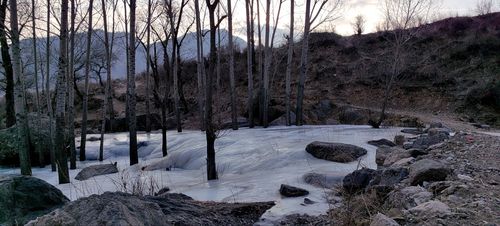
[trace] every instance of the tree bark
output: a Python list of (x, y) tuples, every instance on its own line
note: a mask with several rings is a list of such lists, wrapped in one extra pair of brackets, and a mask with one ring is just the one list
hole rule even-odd
[(290, 114), (291, 110), (291, 102), (290, 98), (291, 94), (291, 79), (292, 67), (292, 63), (294, 48), (294, 0), (290, 0), (290, 28), (288, 40), (288, 52), (287, 65), (285, 83), (285, 90), (286, 120), (286, 125), (289, 126), (291, 125), (291, 118)]
[(89, 3), (88, 13), (89, 17), (88, 23), (87, 40), (86, 46), (85, 69), (85, 82), (84, 93), (83, 104), (82, 117), (80, 149), (80, 161), (86, 161), (86, 140), (87, 128), (88, 106), (89, 79), (90, 67), (90, 55), (92, 38), (93, 28), (92, 30), (93, 21), (92, 23), (93, 13), (93, 0), (90, 0)]
[(129, 6), (130, 8), (130, 19), (129, 24), (130, 24), (128, 49), (129, 63), (129, 74), (127, 94), (128, 98), (129, 122), (129, 137), (130, 141), (129, 145), (130, 157), (130, 166), (138, 163), (137, 139), (136, 124), (136, 104), (135, 81), (135, 40), (136, 32), (135, 28), (136, 18), (136, 0), (130, 0)]
[(237, 111), (236, 99), (237, 97), (235, 85), (234, 70), (234, 49), (233, 38), (232, 15), (232, 11), (231, 0), (227, 0), (228, 14), (228, 30), (229, 58), (229, 68), (230, 88), (231, 110), (232, 125), (232, 129), (234, 130), (238, 130)]
[(62, 0), (61, 7), (61, 24), (60, 31), (59, 66), (56, 91), (56, 117), (55, 139), (56, 161), (58, 169), (59, 184), (70, 183), (67, 159), (67, 155), (65, 147), (65, 96), (66, 92), (65, 85), (65, 79), (67, 72), (67, 59), (68, 61), (67, 52), (68, 24), (68, 0)]
[(271, 11), (270, 4), (271, 0), (266, 0), (266, 19), (265, 32), (264, 61), (263, 84), (262, 92), (263, 100), (260, 107), (262, 108), (262, 124), (264, 128), (268, 128), (268, 110), (269, 88), (269, 74), (270, 66), (272, 58), (270, 44), (270, 9)]
[(152, 5), (151, 0), (148, 0), (148, 7), (147, 22), (146, 27), (147, 25), (146, 37), (147, 41), (146, 48), (146, 102), (146, 132), (149, 133), (151, 132), (150, 107), (150, 54), (150, 46), (151, 24), (151, 19), (152, 15), (151, 9)]
[[(38, 72), (38, 57), (37, 52), (36, 27), (35, 28), (36, 23), (35, 10), (36, 5), (35, 4), (35, 0), (31, 0), (32, 8), (32, 30), (33, 46), (34, 68), (35, 87), (36, 95), (36, 101), (35, 99), (37, 115), (41, 116), (39, 87)], [(35, 144), (37, 153), (38, 153), (38, 159), (40, 168), (43, 168), (45, 166), (44, 161), (44, 154), (40, 144), (40, 138), (38, 137), (34, 137)], [(41, 127), (41, 123), (38, 119), (36, 124), (37, 126), (36, 131), (40, 131)]]
[(307, 74), (308, 66), (308, 54), (309, 36), (311, 23), (310, 20), (310, 10), (311, 0), (306, 0), (305, 22), (304, 33), (302, 43), (302, 49), (300, 65), (300, 73), (298, 86), (297, 93), (296, 119), (296, 125), (300, 127), (303, 123), (302, 121), (303, 115), (303, 107), (304, 87)]
[(23, 78), (21, 68), (21, 61), (19, 41), (19, 34), (17, 12), (17, 4), (16, 0), (10, 0), (10, 10), (11, 32), (13, 63), (13, 73), (15, 81), (15, 88), (14, 93), (15, 101), (16, 121), (19, 146), (18, 147), (20, 163), (21, 173), (23, 175), (31, 175), (31, 169), (29, 151), (29, 143), (30, 139), (26, 106), (23, 83), (22, 84)]
[(253, 8), (254, 0), (245, 0), (246, 4), (246, 14), (247, 36), (247, 40), (252, 40), (247, 42), (247, 65), (248, 87), (248, 95), (247, 106), (249, 126), (250, 128), (254, 128), (253, 101), (254, 103), (253, 95), (254, 83), (253, 85), (254, 73), (254, 68), (253, 64), (254, 60), (254, 43), (253, 39), (254, 35), (253, 25), (254, 27), (253, 16)]
[(200, 17), (199, 0), (194, 0), (195, 7), (196, 27), (197, 49), (197, 77), (198, 99), (198, 106), (200, 121), (200, 128), (203, 132), (205, 130), (204, 125), (204, 108), (203, 103), (204, 105), (203, 90), (204, 90), (203, 83), (203, 79), (205, 76), (205, 68), (203, 60), (204, 60), (203, 51), (203, 41), (201, 23)]
[(0, 49), (2, 57), (2, 66), (4, 67), (6, 84), (5, 93), (6, 107), (5, 111), (6, 115), (5, 123), (7, 128), (12, 126), (16, 124), (15, 108), (14, 93), (14, 78), (12, 65), (12, 61), (10, 55), (9, 49), (9, 45), (7, 41), (7, 30), (5, 25), (6, 13), (8, 7), (7, 0), (2, 0), (0, 7)]

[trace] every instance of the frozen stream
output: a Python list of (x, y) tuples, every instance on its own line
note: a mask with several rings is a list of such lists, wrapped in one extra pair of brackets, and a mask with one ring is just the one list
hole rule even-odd
[[(199, 200), (234, 202), (276, 201), (276, 205), (264, 214), (263, 218), (267, 222), (276, 220), (285, 215), (297, 213), (316, 215), (324, 213), (329, 208), (324, 195), (329, 191), (305, 183), (301, 176), (310, 172), (322, 173), (341, 178), (348, 173), (356, 169), (358, 162), (346, 163), (337, 163), (316, 159), (305, 151), (305, 146), (314, 141), (340, 142), (357, 145), (367, 149), (369, 153), (361, 158), (361, 165), (375, 169), (375, 147), (367, 144), (368, 140), (386, 138), (391, 140), (395, 135), (400, 134), (400, 128), (373, 129), (368, 126), (337, 125), (331, 126), (273, 127), (267, 129), (257, 128), (251, 129), (245, 128), (235, 131), (222, 132), (216, 143), (216, 159), (220, 180), (207, 182), (206, 178), (205, 151), (205, 133), (198, 131), (186, 131), (182, 133), (168, 132), (168, 157), (162, 159), (161, 144), (161, 133), (139, 134), (138, 139), (141, 145), (139, 152), (139, 166), (128, 167), (128, 133), (109, 134), (105, 136), (105, 159), (103, 163), (117, 162), (120, 173), (95, 177), (83, 182), (73, 179), (82, 167), (100, 163), (96, 160), (100, 142), (87, 142), (87, 157), (90, 161), (82, 163), (78, 162), (78, 170), (70, 170), (71, 184), (57, 185), (57, 174), (51, 172), (49, 167), (42, 169), (33, 167), (33, 176), (43, 179), (59, 188), (71, 200), (108, 191), (121, 190), (122, 177), (129, 181), (140, 179), (147, 184), (151, 181), (160, 188), (167, 186), (174, 192), (180, 192)], [(308, 198), (317, 203), (309, 205), (301, 205), (305, 197), (293, 198), (282, 198), (278, 190), (282, 183), (304, 188), (310, 191)], [(19, 174), (19, 169), (0, 169), (1, 174)], [(167, 167), (172, 169), (166, 172)]]

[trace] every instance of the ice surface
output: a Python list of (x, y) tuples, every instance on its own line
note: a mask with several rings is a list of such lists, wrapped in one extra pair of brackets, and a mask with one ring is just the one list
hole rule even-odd
[[(128, 153), (128, 133), (106, 134), (105, 139), (104, 163), (117, 162), (120, 173), (98, 176), (85, 181), (78, 181), (73, 179), (80, 170), (86, 166), (100, 164), (97, 160), (100, 141), (87, 142), (87, 158), (91, 161), (77, 162), (78, 169), (69, 171), (73, 182), (63, 185), (57, 185), (57, 174), (51, 172), (49, 167), (42, 169), (33, 167), (33, 175), (54, 185), (72, 200), (93, 194), (123, 189), (122, 181), (129, 181), (140, 180), (147, 184), (153, 180), (158, 188), (168, 186), (172, 192), (180, 192), (199, 200), (234, 202), (276, 201), (276, 205), (265, 213), (262, 218), (264, 223), (276, 221), (285, 215), (297, 213), (315, 215), (324, 214), (329, 207), (326, 197), (330, 190), (306, 184), (301, 176), (307, 173), (313, 172), (342, 177), (358, 167), (358, 162), (346, 163), (338, 163), (317, 159), (305, 151), (305, 146), (314, 141), (339, 142), (357, 145), (368, 150), (368, 154), (360, 158), (360, 165), (375, 169), (375, 147), (367, 144), (368, 140), (385, 138), (392, 139), (402, 128), (373, 129), (367, 126), (336, 125), (334, 126), (316, 126), (256, 128), (252, 129), (242, 128), (237, 131), (224, 131), (216, 142), (216, 161), (220, 179), (216, 181), (206, 181), (206, 149), (205, 133), (198, 131), (168, 132), (168, 156), (163, 159), (161, 149), (161, 133), (138, 134), (140, 164), (130, 167)], [(307, 197), (317, 203), (309, 205), (302, 205), (304, 197), (292, 198), (280, 197), (279, 188), (282, 183), (307, 189), (311, 192)], [(1, 174), (19, 174), (19, 169), (0, 169)]]

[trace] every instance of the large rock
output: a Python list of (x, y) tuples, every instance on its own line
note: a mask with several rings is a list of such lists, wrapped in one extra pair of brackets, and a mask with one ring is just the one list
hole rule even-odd
[(424, 133), (425, 132), (421, 129), (417, 128), (408, 128), (406, 129), (402, 129), (401, 131), (402, 133), (406, 133), (414, 135), (419, 135)]
[(429, 201), (433, 197), (432, 193), (428, 192), (428, 191), (421, 187), (415, 186), (411, 186), (409, 187), (405, 187), (401, 189), (390, 192), (384, 204), (388, 208), (394, 208), (403, 210), (412, 208), (422, 203)]
[(281, 184), (279, 192), (280, 192), (280, 194), (286, 197), (298, 197), (308, 195), (309, 193), (307, 190), (300, 188), (284, 184)]
[(451, 213), (449, 206), (444, 203), (440, 201), (433, 200), (418, 205), (408, 210), (409, 213), (416, 216), (423, 218), (435, 217), (436, 216), (442, 217)]
[(394, 220), (381, 213), (377, 213), (372, 219), (370, 226), (399, 226), (399, 224)]
[(358, 158), (366, 154), (367, 150), (363, 148), (353, 145), (341, 143), (332, 143), (315, 141), (307, 145), (306, 151), (312, 155), (317, 158), (335, 162), (339, 162), (344, 163), (354, 161)]
[(364, 124), (367, 122), (367, 118), (362, 114), (361, 110), (356, 109), (354, 108), (346, 107), (342, 107), (339, 114), (338, 119), (341, 124), (354, 124), (358, 125), (360, 124)]
[(394, 147), (382, 146), (384, 147), (379, 147), (376, 151), (376, 164), (379, 166), (390, 166), (395, 163), (402, 159), (406, 158), (411, 157), (411, 152), (407, 150), (403, 149), (399, 147)]
[[(448, 139), (449, 137), (448, 133), (443, 132), (431, 132), (428, 134), (419, 136), (419, 137), (415, 139), (415, 140), (409, 148), (416, 148), (425, 149), (431, 146), (442, 142)], [(433, 129), (429, 130), (433, 131)]]
[(42, 180), (34, 177), (24, 176), (0, 176), (0, 225), (22, 225), (39, 216), (47, 213), (69, 201), (62, 193), (62, 192), (53, 186)]
[(80, 181), (89, 179), (90, 178), (101, 175), (106, 175), (108, 174), (119, 173), (115, 162), (114, 164), (110, 164), (96, 165), (86, 167), (79, 172), (76, 176), (75, 179)]
[[(39, 116), (34, 113), (30, 113), (28, 116), (30, 132), (30, 158), (33, 165), (38, 165), (39, 161), (38, 154), (35, 141), (39, 140), (39, 146), (43, 154), (44, 160), (44, 164), (50, 164), (50, 143), (49, 130), (51, 124), (49, 118), (45, 116)], [(6, 129), (0, 130), (0, 165), (9, 166), (19, 166), (18, 144), (19, 140), (17, 132), (17, 127), (15, 126)], [(54, 129), (54, 124), (52, 121), (52, 125)]]
[(423, 159), (416, 162), (410, 166), (410, 185), (416, 185), (421, 184), (425, 181), (442, 181), (446, 179), (452, 172), (452, 170), (444, 164), (440, 162), (430, 159)]
[(369, 185), (371, 186), (378, 185), (376, 186), (381, 186), (392, 187), (408, 177), (409, 174), (408, 169), (404, 168), (385, 168), (387, 169), (377, 170), (377, 172), (373, 176), (372, 180), (371, 180)]
[(61, 208), (37, 219), (27, 225), (132, 225), (153, 225), (157, 226), (170, 225), (206, 225), (210, 226), (221, 225), (252, 225), (257, 222), (262, 214), (275, 204), (271, 202), (243, 203), (227, 203), (205, 202), (196, 201), (185, 195), (166, 193), (158, 197), (146, 196), (144, 197), (118, 192), (113, 193), (107, 192), (101, 195), (92, 195), (67, 204)]
[(345, 176), (343, 180), (343, 186), (344, 190), (351, 194), (353, 194), (357, 192), (362, 191), (370, 184), (370, 182), (373, 178), (377, 172), (378, 171), (371, 169), (367, 168), (363, 168), (358, 170), (357, 170)]
[[(286, 116), (284, 113), (283, 115), (274, 120), (270, 123), (269, 122), (269, 126), (279, 126), (286, 125)], [(296, 116), (294, 112), (290, 112), (290, 121), (293, 126), (296, 122)]]
[(393, 142), (389, 140), (385, 139), (380, 139), (378, 140), (371, 140), (367, 142), (368, 144), (378, 147), (385, 146), (387, 146), (392, 147), (397, 145)]

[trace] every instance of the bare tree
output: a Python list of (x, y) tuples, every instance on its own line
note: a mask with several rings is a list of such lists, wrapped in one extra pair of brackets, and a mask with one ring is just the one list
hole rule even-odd
[(236, 99), (237, 94), (236, 93), (234, 73), (234, 54), (233, 31), (233, 26), (232, 13), (233, 9), (231, 4), (231, 0), (227, 0), (227, 5), (228, 11), (227, 9), (228, 27), (228, 35), (229, 41), (228, 39), (229, 51), (229, 68), (230, 88), (231, 110), (232, 126), (233, 130), (238, 130), (237, 111)]
[(479, 15), (485, 15), (493, 12), (494, 2), (493, 0), (478, 0), (476, 4), (475, 12)]
[(147, 41), (146, 42), (146, 132), (150, 132), (151, 131), (150, 108), (150, 70), (151, 65), (150, 58), (150, 47), (151, 26), (152, 8), (152, 4), (151, 0), (148, 0), (148, 5), (147, 20), (146, 24), (147, 28), (146, 37)]
[(2, 65), (5, 72), (4, 76), (6, 81), (5, 95), (6, 107), (5, 111), (6, 113), (6, 118), (5, 123), (7, 128), (12, 126), (16, 124), (15, 108), (14, 93), (14, 78), (12, 65), (12, 61), (10, 55), (9, 49), (9, 45), (7, 41), (7, 29), (5, 25), (6, 16), (7, 14), (8, 4), (7, 0), (2, 0), (0, 7), (0, 49), (2, 57)]
[[(303, 103), (305, 82), (306, 80), (308, 68), (309, 36), (311, 31), (318, 27), (322, 24), (333, 21), (338, 18), (337, 11), (342, 7), (343, 0), (306, 0), (305, 21), (304, 31), (303, 35), (300, 65), (300, 72), (297, 93), (296, 120), (297, 127), (303, 124), (302, 120), (303, 116)], [(313, 4), (311, 8), (311, 1), (313, 1)]]
[(204, 131), (204, 108), (203, 104), (204, 100), (203, 90), (204, 90), (203, 78), (205, 78), (205, 68), (204, 64), (203, 45), (203, 40), (201, 22), (200, 8), (199, 4), (199, 0), (194, 0), (195, 7), (196, 29), (197, 54), (197, 77), (198, 99), (198, 103), (200, 122), (200, 129)]
[(285, 83), (285, 97), (286, 113), (285, 111), (286, 117), (286, 125), (289, 126), (291, 125), (291, 114), (290, 116), (291, 108), (291, 102), (290, 98), (291, 94), (291, 80), (292, 66), (292, 62), (294, 50), (294, 0), (290, 0), (290, 28), (288, 38), (288, 50), (287, 65)]
[(356, 35), (361, 35), (365, 31), (365, 27), (366, 21), (363, 15), (358, 15), (355, 17), (355, 21), (351, 24), (354, 31)]
[(127, 86), (127, 91), (128, 101), (127, 103), (129, 115), (128, 114), (129, 122), (129, 136), (130, 166), (138, 163), (137, 141), (136, 120), (136, 104), (135, 81), (135, 42), (136, 32), (135, 28), (136, 24), (136, 0), (130, 0), (129, 6), (130, 8), (130, 19), (129, 23), (130, 25), (129, 36), (128, 49), (129, 75)]
[(369, 123), (375, 128), (379, 128), (382, 123), (385, 119), (385, 113), (392, 89), (396, 81), (404, 71), (408, 64), (404, 61), (407, 57), (406, 53), (411, 52), (409, 48), (412, 44), (412, 38), (416, 35), (418, 31), (417, 27), (428, 18), (433, 5), (433, 0), (416, 0), (412, 1), (396, 0), (385, 0), (384, 5), (385, 26), (386, 30), (389, 34), (387, 41), (389, 44), (389, 49), (388, 66), (383, 66), (388, 69), (385, 73), (385, 87), (380, 116), (377, 121), (371, 120)]
[(88, 22), (88, 27), (86, 44), (85, 71), (85, 77), (83, 105), (82, 116), (80, 152), (80, 161), (85, 161), (86, 143), (87, 128), (88, 102), (89, 83), (90, 63), (91, 47), (93, 28), (92, 29), (93, 23), (92, 21), (93, 17), (93, 0), (89, 0), (88, 15), (89, 15)]
[(23, 83), (23, 77), (21, 69), (21, 61), (19, 41), (19, 34), (17, 10), (17, 4), (16, 0), (10, 0), (10, 11), (11, 33), (13, 64), (13, 73), (15, 81), (15, 88), (14, 93), (16, 117), (17, 132), (19, 141), (19, 154), (21, 173), (23, 175), (31, 175), (31, 169), (29, 151), (29, 131), (27, 113), (26, 109), (25, 94)]
[(65, 79), (67, 73), (68, 53), (67, 49), (68, 29), (68, 0), (62, 0), (61, 7), (61, 16), (60, 23), (61, 21), (60, 31), (59, 66), (56, 89), (56, 117), (55, 139), (56, 161), (58, 168), (59, 184), (70, 183), (67, 159), (67, 155), (65, 149), (65, 98), (66, 94)]
[[(31, 6), (32, 12), (31, 10), (32, 22), (32, 36), (33, 40), (32, 45), (33, 43), (34, 76), (33, 74), (35, 81), (36, 100), (35, 100), (37, 115), (41, 116), (40, 96), (39, 91), (38, 68), (38, 58), (37, 49), (36, 24), (36, 18), (35, 9), (36, 7), (35, 0), (32, 0), (31, 2), (32, 8)], [(39, 137), (35, 137), (34, 136), (36, 149), (38, 153), (39, 166), (42, 168), (44, 167), (44, 154), (42, 149), (40, 145), (40, 142)], [(37, 126), (36, 131), (40, 131), (41, 127), (41, 123), (38, 119), (36, 124)]]
[(254, 48), (253, 43), (253, 35), (254, 37), (253, 28), (254, 24), (253, 19), (253, 8), (254, 0), (245, 0), (246, 15), (247, 37), (247, 65), (248, 87), (248, 91), (247, 106), (249, 126), (250, 128), (254, 127), (253, 104), (253, 91), (254, 87), (253, 82), (254, 77), (253, 72), (253, 52)]
[(49, 140), (50, 148), (49, 146), (50, 152), (51, 169), (54, 173), (56, 170), (56, 158), (55, 154), (53, 134), (52, 129), (53, 113), (51, 97), (50, 92), (50, 57), (51, 53), (50, 30), (51, 15), (50, 12), (51, 6), (50, 1), (47, 1), (47, 11), (46, 34), (46, 74), (45, 79), (46, 79), (45, 83), (47, 110), (49, 117), (49, 134), (50, 142)]
[[(70, 31), (70, 38), (69, 42), (70, 50), (68, 73), (68, 87), (67, 85), (68, 93), (68, 104), (67, 102), (68, 110), (68, 129), (69, 137), (68, 139), (70, 143), (69, 147), (70, 149), (70, 169), (76, 169), (76, 158), (75, 135), (75, 129), (74, 122), (75, 114), (74, 105), (75, 103), (74, 98), (75, 92), (73, 87), (75, 86), (74, 70), (75, 38), (75, 27), (76, 9), (75, 0), (71, 0)], [(85, 97), (88, 96), (86, 92)]]

